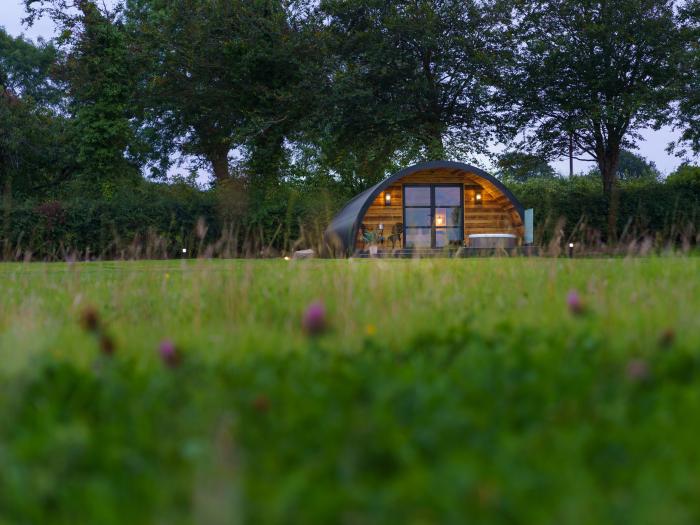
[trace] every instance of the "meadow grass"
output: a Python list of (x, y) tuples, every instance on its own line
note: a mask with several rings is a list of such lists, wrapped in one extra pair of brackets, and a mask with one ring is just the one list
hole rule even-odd
[[(0, 265), (0, 523), (464, 523), (533, 523), (693, 523), (700, 520), (700, 450), (695, 442), (700, 428), (700, 258), (668, 257), (618, 259), (314, 260), (194, 260)], [(114, 355), (104, 356), (95, 337), (78, 322), (85, 309), (94, 309), (115, 345)], [(304, 333), (301, 320), (307, 306), (318, 299), (325, 305), (327, 330), (316, 338)], [(176, 367), (165, 366), (156, 350), (163, 339), (173, 340), (183, 361)], [(568, 291), (577, 290), (585, 309), (580, 315), (567, 308)]]

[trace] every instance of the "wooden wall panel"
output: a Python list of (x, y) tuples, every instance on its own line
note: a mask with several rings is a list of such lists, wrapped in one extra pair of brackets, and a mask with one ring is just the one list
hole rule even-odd
[[(361, 222), (369, 230), (376, 230), (381, 223), (384, 228), (384, 248), (391, 248), (389, 236), (394, 225), (403, 222), (403, 204), (402, 200), (404, 184), (444, 184), (451, 183), (464, 185), (464, 235), (466, 240), (470, 234), (485, 233), (507, 233), (516, 234), (521, 241), (524, 231), (523, 224), (513, 204), (491, 183), (473, 174), (450, 170), (430, 170), (412, 174), (389, 186), (385, 191), (380, 193), (370, 206)], [(360, 230), (356, 242), (356, 250), (365, 248)], [(386, 192), (391, 193), (391, 206), (385, 206), (384, 198)], [(479, 205), (474, 196), (479, 189), (482, 194), (482, 201)], [(403, 247), (397, 244), (396, 248)]]

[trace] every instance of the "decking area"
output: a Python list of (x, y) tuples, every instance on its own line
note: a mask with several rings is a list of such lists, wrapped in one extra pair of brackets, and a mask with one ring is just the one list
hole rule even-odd
[(464, 247), (437, 249), (429, 248), (380, 248), (373, 254), (366, 250), (358, 250), (351, 257), (360, 259), (377, 258), (381, 259), (432, 258), (467, 258), (490, 257), (527, 257), (540, 255), (540, 247), (530, 245), (528, 246), (519, 246), (512, 248), (476, 248)]

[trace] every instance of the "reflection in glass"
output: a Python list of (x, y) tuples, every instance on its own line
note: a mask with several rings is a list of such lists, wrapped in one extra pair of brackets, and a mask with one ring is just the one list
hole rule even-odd
[(427, 248), (431, 247), (431, 228), (407, 228), (405, 236), (405, 245), (409, 248)]
[(435, 206), (461, 206), (461, 197), (462, 187), (445, 187), (435, 186)]
[(430, 214), (430, 208), (405, 208), (405, 221), (407, 227), (428, 227), (431, 225)]
[(430, 206), (431, 202), (430, 195), (430, 187), (405, 187), (405, 206)]
[(448, 245), (461, 245), (461, 230), (458, 228), (436, 228), (435, 235), (435, 246), (438, 248), (444, 247)]
[(461, 224), (462, 208), (435, 208), (435, 227), (459, 227)]
[(435, 214), (435, 223), (436, 227), (441, 227), (446, 226), (447, 216), (446, 209), (444, 208), (437, 208)]

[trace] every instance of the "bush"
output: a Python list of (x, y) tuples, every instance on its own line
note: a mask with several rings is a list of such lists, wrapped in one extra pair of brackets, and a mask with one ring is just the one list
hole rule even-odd
[[(700, 229), (700, 169), (686, 167), (680, 169), (665, 181), (648, 178), (620, 182), (619, 190), (620, 204), (618, 218), (618, 235), (624, 241), (644, 237), (649, 237), (673, 243), (688, 239), (697, 242), (697, 233)], [(510, 189), (526, 208), (535, 208), (536, 242), (545, 244), (556, 237), (556, 230), (562, 228), (564, 238), (580, 236), (582, 240), (595, 238), (607, 230), (607, 201), (598, 178), (589, 176), (581, 176), (573, 178), (533, 179), (524, 182), (508, 184)]]

